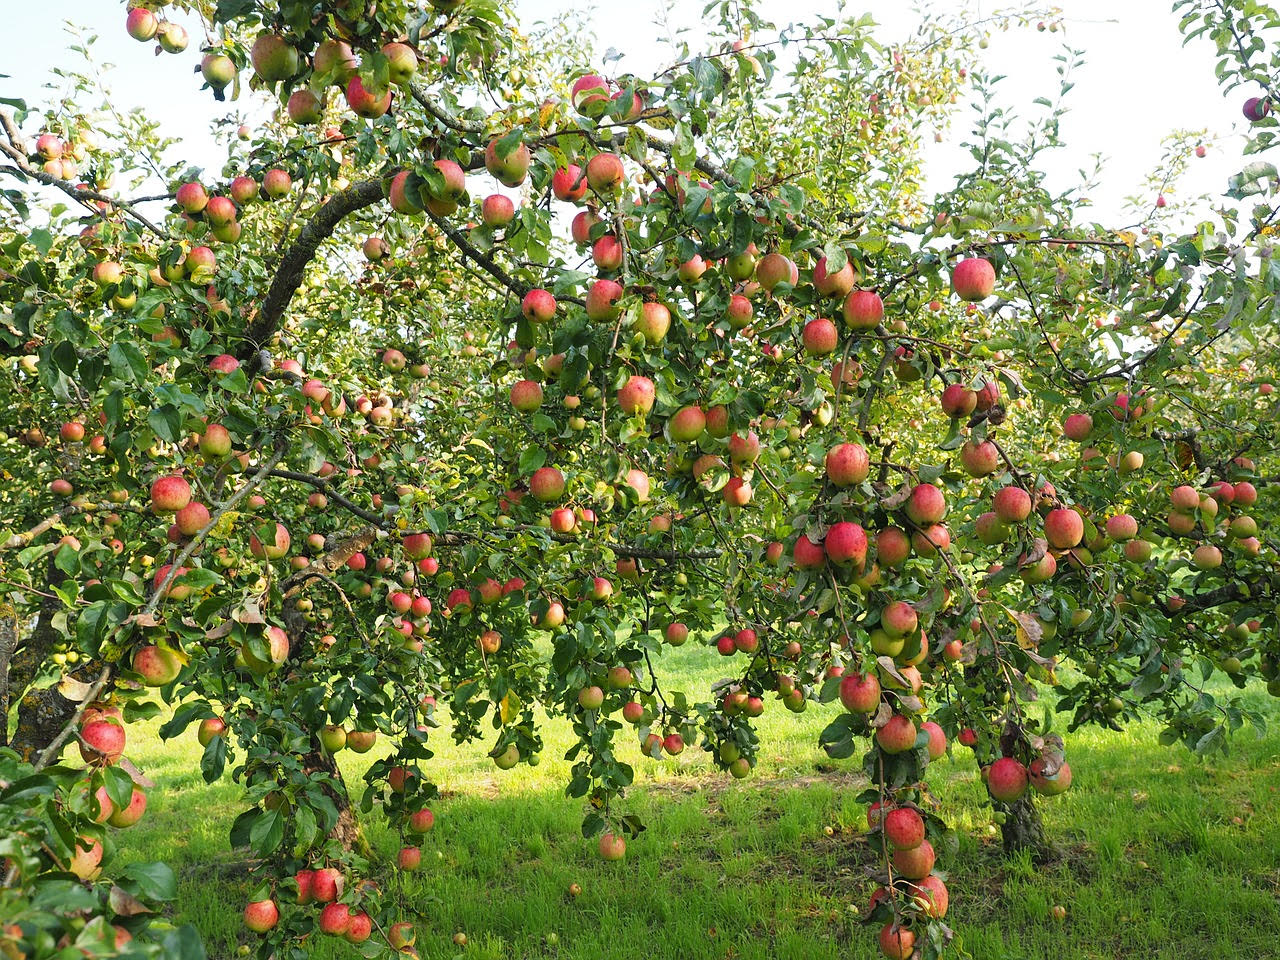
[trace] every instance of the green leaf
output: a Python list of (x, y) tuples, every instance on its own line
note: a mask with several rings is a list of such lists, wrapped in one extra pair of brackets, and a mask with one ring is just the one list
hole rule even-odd
[(176, 879), (172, 870), (167, 864), (158, 862), (150, 863), (133, 863), (122, 869), (121, 876), (137, 885), (138, 891), (146, 898), (155, 901), (169, 901), (175, 899), (177, 891)]
[(249, 843), (253, 852), (259, 856), (266, 856), (275, 851), (283, 840), (284, 830), (284, 820), (279, 810), (265, 810), (254, 822), (249, 833)]

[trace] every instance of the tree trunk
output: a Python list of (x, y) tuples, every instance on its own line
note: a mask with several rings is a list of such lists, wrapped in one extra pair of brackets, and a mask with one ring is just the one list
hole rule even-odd
[[(1035, 805), (1033, 792), (1029, 787), (1022, 797), (1012, 803), (1002, 805), (1005, 812), (1005, 819), (1002, 825), (1002, 838), (1004, 853), (1008, 856), (1028, 850), (1034, 863), (1044, 863), (1054, 858), (1054, 850), (1047, 838), (1041, 817)], [(1005, 756), (1016, 756), (1022, 733), (1010, 720), (1004, 728), (1001, 739), (1001, 753)]]
[(333, 782), (324, 784), (324, 790), (338, 810), (338, 820), (329, 837), (339, 841), (345, 850), (355, 850), (366, 856), (370, 854), (370, 848), (352, 808), (349, 793), (342, 775), (332, 756), (323, 750), (317, 742), (313, 741), (313, 751), (302, 758), (308, 774), (319, 773), (327, 774)]
[[(17, 723), (10, 745), (24, 760), (33, 761), (54, 739), (74, 714), (77, 704), (63, 697), (56, 685), (26, 692), (29, 685), (33, 682), (61, 639), (52, 624), (52, 617), (60, 607), (60, 601), (46, 597), (42, 601), (36, 624), (23, 644), (19, 641), (15, 622), (14, 647), (5, 679), (6, 699), (17, 697)], [(54, 570), (50, 563), (50, 579), (52, 583)], [(7, 733), (7, 712), (3, 717)]]
[(1043, 863), (1053, 859), (1054, 851), (1046, 836), (1041, 818), (1030, 791), (1016, 801), (1004, 805), (1005, 819), (1002, 825), (1002, 837), (1004, 853), (1008, 856), (1028, 850), (1034, 863)]

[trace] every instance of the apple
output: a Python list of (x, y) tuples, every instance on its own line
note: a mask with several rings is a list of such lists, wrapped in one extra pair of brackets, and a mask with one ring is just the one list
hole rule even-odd
[(367, 88), (359, 75), (353, 75), (347, 82), (345, 90), (345, 98), (350, 109), (358, 116), (364, 119), (376, 119), (385, 115), (390, 108), (392, 100), (392, 93), (390, 89)]
[(123, 754), (125, 745), (125, 731), (119, 723), (104, 719), (91, 721), (82, 725), (79, 732), (81, 756), (85, 763), (96, 766), (110, 766), (119, 760)]
[(841, 679), (839, 690), (840, 701), (847, 711), (858, 713), (874, 713), (878, 708), (881, 697), (881, 687), (876, 677), (870, 674), (846, 673)]
[(598, 851), (601, 859), (610, 862), (620, 861), (624, 858), (626, 850), (626, 843), (623, 837), (612, 832), (604, 832), (598, 842)]
[(262, 81), (270, 83), (290, 79), (298, 72), (299, 60), (298, 53), (283, 37), (267, 32), (258, 34), (250, 50), (250, 59), (255, 72)]
[(953, 290), (960, 299), (966, 301), (981, 301), (990, 296), (995, 286), (995, 271), (989, 260), (975, 257), (961, 260), (953, 267), (951, 284)]
[(882, 829), (885, 837), (895, 850), (910, 850), (919, 847), (925, 840), (925, 823), (919, 813), (908, 807), (897, 807), (886, 814), (882, 822)]
[(1022, 797), (1028, 786), (1028, 771), (1017, 759), (1002, 756), (989, 767), (986, 780), (989, 792), (994, 799), (1007, 803), (1011, 803)]
[(913, 722), (906, 716), (895, 713), (889, 717), (888, 721), (875, 731), (875, 739), (877, 743), (884, 752), (891, 754), (903, 753), (914, 748), (917, 737), (917, 731)]
[(227, 728), (225, 721), (219, 717), (211, 717), (203, 720), (198, 727), (197, 734), (198, 741), (202, 747), (206, 747), (214, 738), (224, 736)]
[(851, 292), (856, 279), (852, 264), (847, 260), (839, 270), (833, 273), (828, 273), (827, 257), (823, 256), (817, 262), (813, 271), (813, 279), (815, 287), (822, 296), (837, 297), (845, 297)]
[(1078, 413), (1067, 416), (1063, 423), (1063, 433), (1069, 439), (1076, 442), (1085, 442), (1091, 434), (1094, 426), (1092, 418), (1088, 414)]
[(513, 146), (505, 144), (506, 137), (492, 139), (485, 149), (485, 166), (487, 171), (506, 187), (518, 187), (526, 178), (531, 162), (530, 152), (526, 144), (519, 142)]
[(496, 229), (507, 227), (514, 219), (516, 211), (513, 201), (505, 195), (499, 194), (492, 194), (485, 198), (482, 204), (481, 213), (482, 222), (488, 227)]
[(1030, 515), (1032, 505), (1030, 496), (1023, 488), (1011, 485), (1003, 488), (994, 495), (992, 504), (995, 515), (1002, 521), (1008, 523), (1020, 523)]
[(243, 913), (244, 924), (250, 930), (257, 933), (264, 933), (271, 930), (277, 925), (279, 918), (279, 911), (275, 902), (270, 899), (247, 903)]
[(128, 11), (126, 22), (126, 30), (129, 36), (138, 41), (143, 42), (149, 41), (155, 37), (159, 25), (159, 21), (154, 12), (144, 7), (134, 7)]
[(1084, 533), (1084, 526), (1082, 518), (1073, 508), (1057, 508), (1048, 513), (1044, 521), (1044, 529), (1046, 538), (1051, 545), (1058, 549), (1068, 549), (1074, 547), (1080, 543)]
[(645, 376), (632, 375), (622, 387), (617, 390), (617, 400), (620, 408), (628, 415), (646, 414), (652, 409), (656, 394), (654, 382)]
[(350, 925), (351, 919), (351, 913), (349, 905), (333, 902), (328, 904), (321, 910), (318, 921), (318, 926), (323, 933), (336, 936), (341, 936), (345, 934)]
[(621, 285), (610, 279), (600, 279), (593, 282), (588, 290), (585, 300), (587, 318), (594, 321), (609, 321), (617, 319), (621, 312), (620, 301), (624, 292)]
[(842, 308), (842, 315), (847, 325), (854, 330), (874, 329), (884, 317), (884, 305), (880, 296), (872, 291), (853, 290), (847, 295)]
[(802, 342), (807, 353), (814, 356), (821, 356), (829, 354), (836, 350), (839, 344), (838, 330), (831, 320), (823, 318), (817, 318), (808, 322), (802, 330)]
[(941, 522), (946, 513), (946, 502), (942, 491), (932, 484), (922, 483), (914, 487), (905, 505), (905, 512), (912, 522), (920, 526), (928, 526)]
[(382, 55), (387, 58), (389, 77), (392, 83), (403, 86), (408, 84), (418, 70), (418, 60), (415, 51), (407, 44), (396, 42), (392, 42), (384, 45), (381, 50)]
[(861, 483), (869, 477), (870, 463), (866, 449), (858, 443), (842, 443), (830, 449), (825, 458), (825, 468), (828, 479), (839, 488)]
[(594, 156), (588, 161), (586, 169), (586, 179), (591, 189), (600, 195), (611, 195), (619, 192), (625, 179), (625, 170), (621, 158), (611, 153), (601, 153)]
[(557, 169), (553, 175), (551, 184), (553, 194), (558, 200), (576, 203), (585, 196), (589, 185), (585, 178), (585, 172), (576, 164), (571, 163)]

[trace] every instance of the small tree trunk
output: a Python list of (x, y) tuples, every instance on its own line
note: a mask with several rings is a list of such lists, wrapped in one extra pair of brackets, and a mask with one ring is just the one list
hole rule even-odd
[(367, 856), (370, 849), (359, 822), (354, 813), (345, 781), (333, 757), (322, 749), (317, 742), (313, 742), (313, 751), (302, 758), (308, 773), (325, 773), (334, 781), (326, 784), (323, 789), (338, 809), (338, 820), (330, 834), (331, 838), (338, 840), (346, 851), (355, 850)]
[[(18, 636), (19, 625), (15, 619), (10, 653), (7, 658), (5, 684), (6, 707), (17, 697), (17, 724), (9, 744), (24, 760), (33, 761), (48, 747), (74, 714), (78, 704), (63, 697), (57, 685), (27, 691), (62, 638), (52, 624), (52, 618), (61, 605), (57, 597), (42, 599), (36, 623), (23, 643)], [(50, 561), (48, 583), (54, 583), (56, 571)], [(0, 719), (7, 726), (7, 711)]]
[(1004, 805), (1005, 819), (1002, 825), (1003, 850), (1007, 857), (1025, 850), (1030, 852), (1033, 862), (1042, 863), (1052, 859), (1054, 851), (1046, 836), (1041, 817), (1030, 792), (1012, 803)]

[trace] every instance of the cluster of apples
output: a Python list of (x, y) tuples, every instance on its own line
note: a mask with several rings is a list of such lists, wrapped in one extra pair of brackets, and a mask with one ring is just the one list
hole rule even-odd
[[(97, 148), (97, 138), (89, 129), (79, 129), (69, 138), (64, 138), (55, 133), (45, 132), (36, 137), (34, 146), (35, 151), (31, 158), (46, 174), (64, 180), (72, 181), (79, 175), (81, 166)], [(97, 178), (95, 186), (102, 188), (110, 186), (112, 179), (109, 173), (103, 171)], [(89, 183), (78, 183), (77, 188), (90, 189)]]
[(176, 54), (183, 52), (189, 44), (189, 37), (186, 29), (179, 24), (160, 17), (149, 7), (153, 6), (162, 7), (167, 5), (168, 0), (152, 0), (150, 6), (139, 4), (129, 8), (126, 19), (126, 32), (134, 39), (141, 42), (157, 41), (160, 49), (167, 53)]

